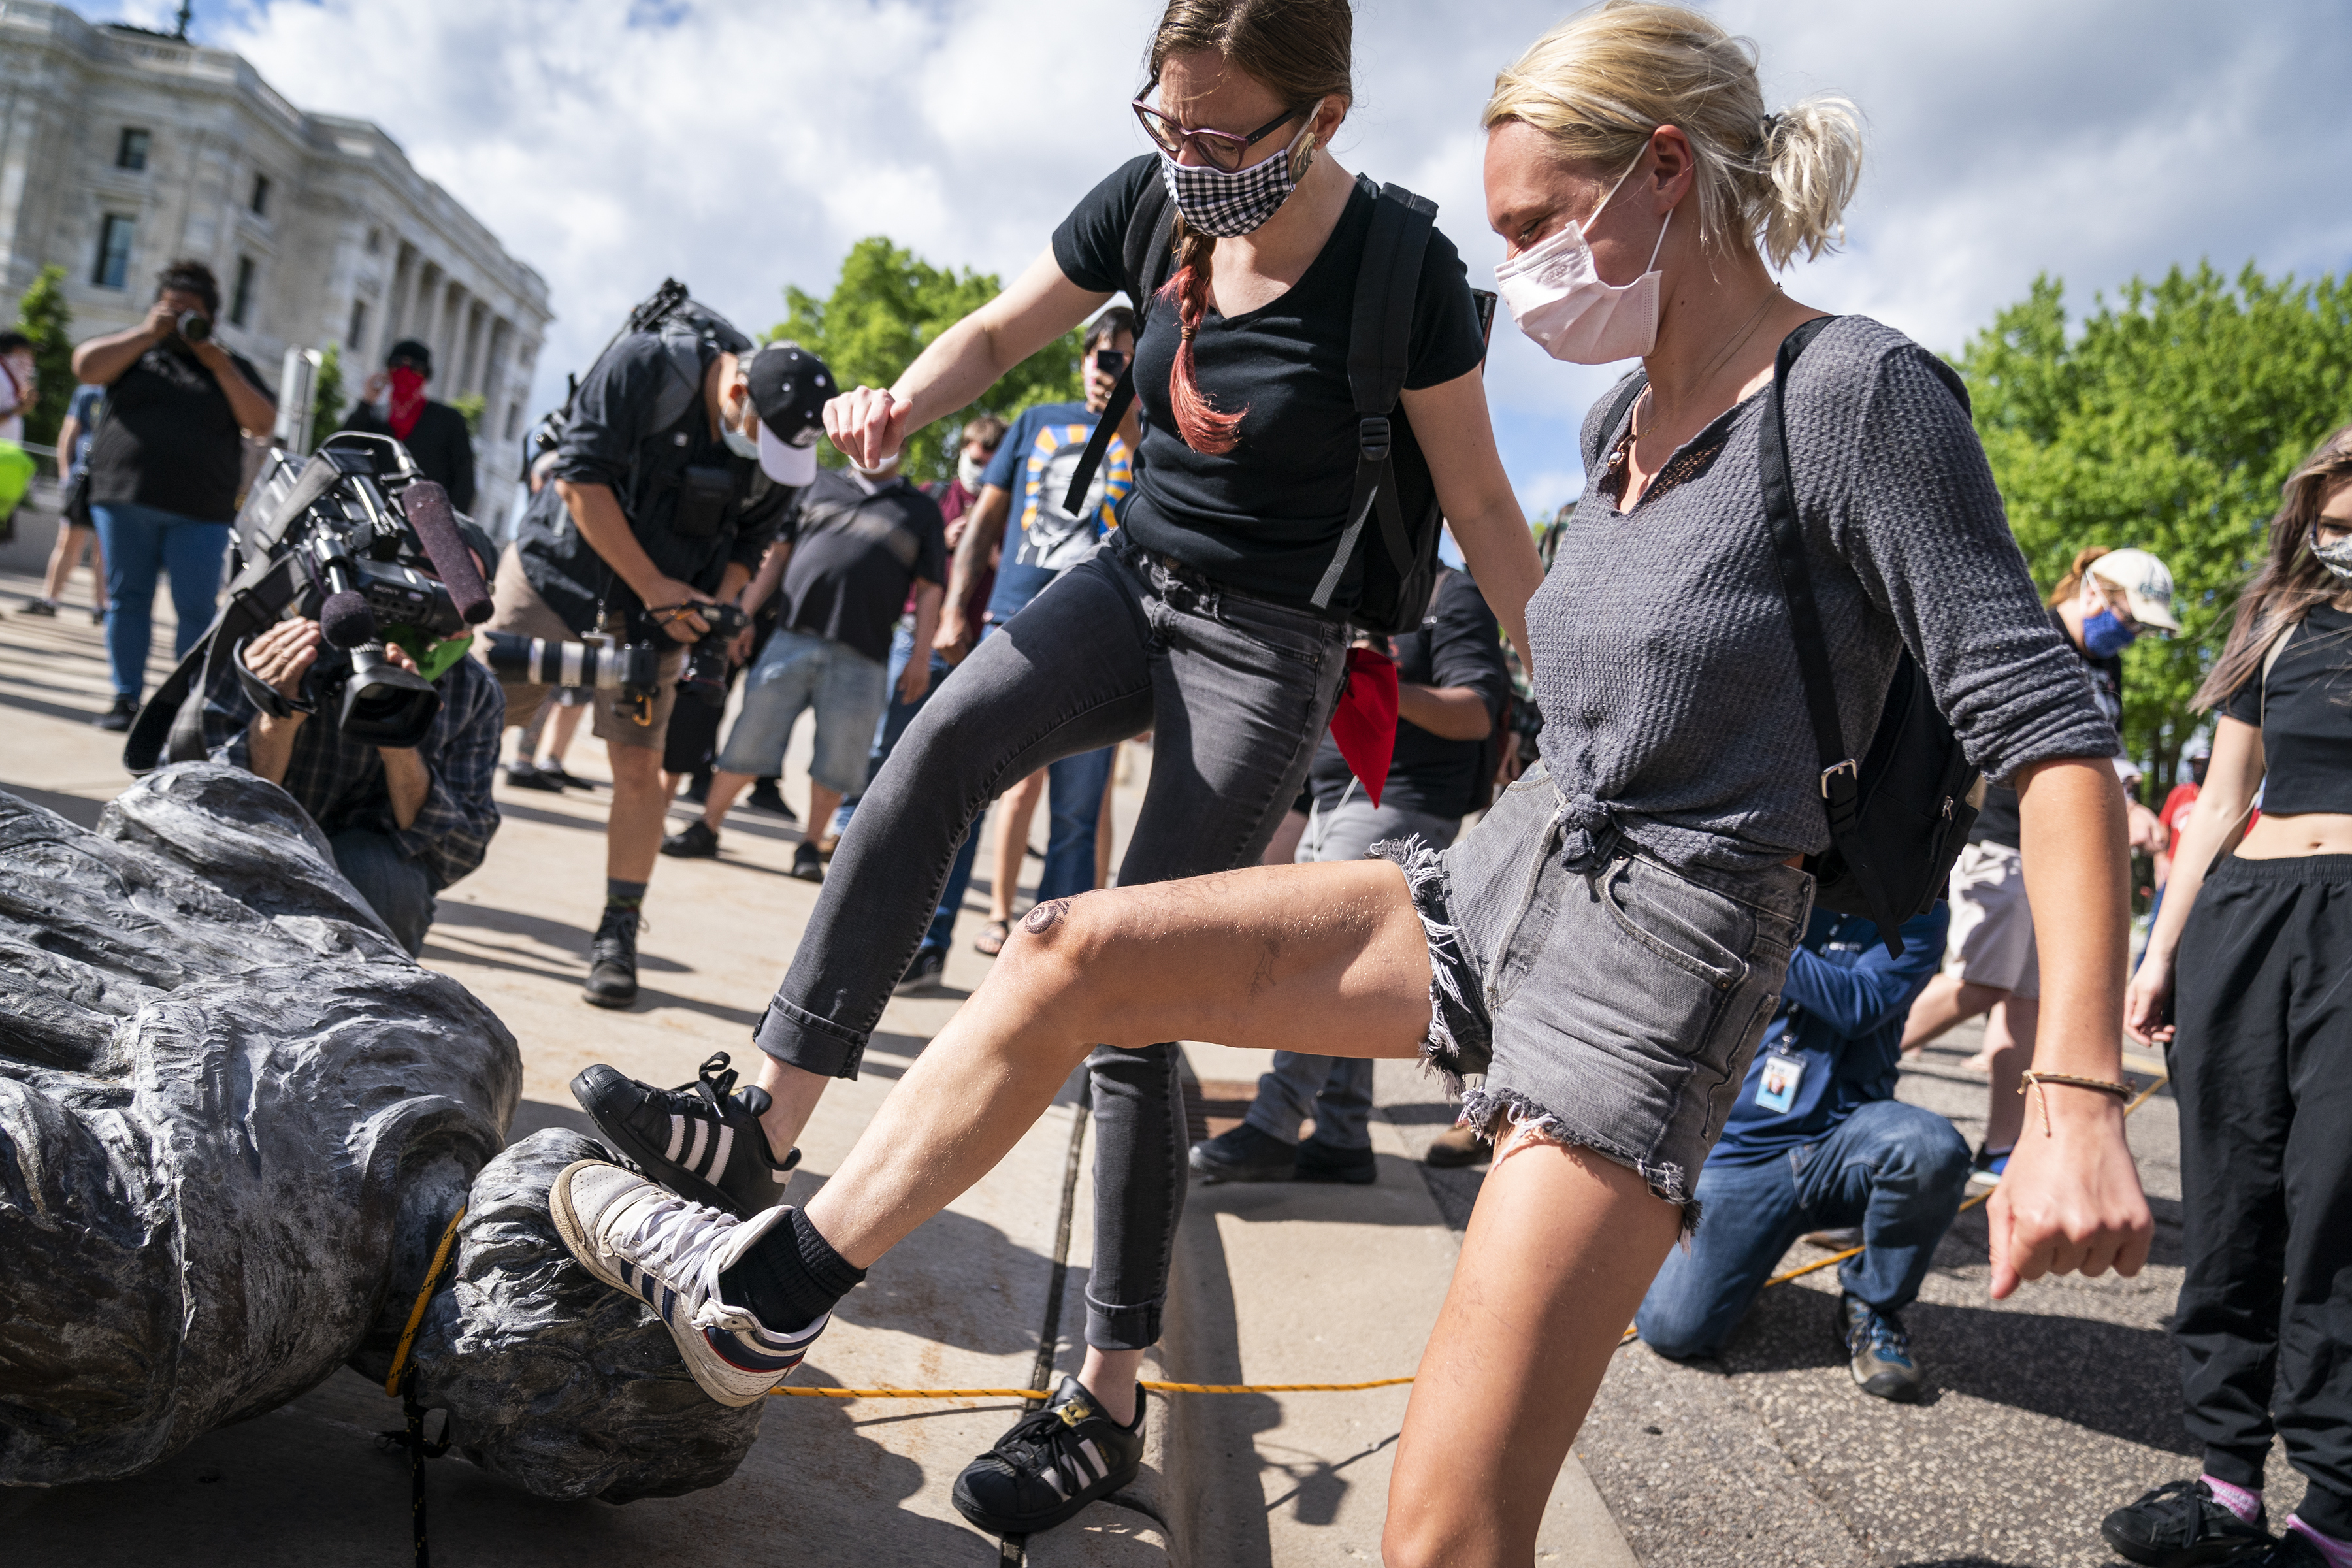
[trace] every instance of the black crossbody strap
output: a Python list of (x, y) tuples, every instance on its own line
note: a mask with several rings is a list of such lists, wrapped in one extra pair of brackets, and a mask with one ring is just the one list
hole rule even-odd
[(1310, 602), (1318, 609), (1328, 605), (1353, 556), (1367, 521), (1378, 515), (1381, 538), (1400, 573), (1411, 573), (1416, 557), (1397, 499), (1391, 459), (1394, 437), (1392, 421), (1409, 373), (1412, 318), (1423, 262), (1436, 208), (1433, 203), (1391, 183), (1380, 191), (1360, 264), (1353, 307), (1348, 360), (1351, 397), (1359, 420), (1359, 449), (1347, 524), (1334, 554)]
[[(1140, 195), (1125, 237), (1124, 256), (1127, 289), (1136, 316), (1138, 349), (1150, 306), (1170, 272), (1176, 211), (1162, 183), (1155, 178)], [(1134, 356), (1132, 353), (1080, 457), (1062, 507), (1072, 516), (1077, 515), (1115, 435), (1134, 399)]]
[(1788, 335), (1779, 349), (1759, 443), (1761, 490), (1772, 538), (1774, 562), (1789, 609), (1803, 692), (1821, 761), (1822, 794), (1829, 805), (1833, 834), (1852, 815), (1858, 781), (1858, 763), (1844, 745), (1832, 675), (1811, 582), (1793, 489), (1783, 409), (1784, 386), (1793, 365), (1814, 336), (1834, 318), (1822, 317), (1803, 323)]

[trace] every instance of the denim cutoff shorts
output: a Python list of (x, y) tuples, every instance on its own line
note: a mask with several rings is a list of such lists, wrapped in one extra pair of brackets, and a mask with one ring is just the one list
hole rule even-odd
[(887, 667), (844, 643), (782, 627), (774, 633), (745, 679), (742, 705), (716, 764), (719, 770), (760, 778), (780, 773), (793, 730), (803, 711), (815, 710), (815, 733), (810, 776), (815, 783), (847, 796), (865, 788), (872, 744), (890, 692)]
[(1580, 869), (1563, 856), (1563, 815), (1548, 773), (1539, 767), (1502, 792), (1479, 824), (1443, 854), (1416, 839), (1382, 843), (1372, 850), (1403, 869), (1431, 945), (1433, 1023), (1423, 1054), (1462, 1099), (1461, 1124), (1586, 1148), (1640, 1174), (1655, 1195), (1682, 1208), (1685, 1232), (1696, 1226), (1696, 1178), (1722, 1127), (1778, 1000), (1790, 952), (1809, 920), (1813, 878), (1784, 864), (1743, 872), (1673, 870), (1611, 831)]

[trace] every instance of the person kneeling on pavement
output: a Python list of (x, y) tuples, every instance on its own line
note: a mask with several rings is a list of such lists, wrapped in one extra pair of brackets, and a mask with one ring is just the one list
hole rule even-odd
[[(435, 681), (441, 706), (422, 742), (414, 748), (381, 747), (344, 737), (328, 704), (313, 714), (297, 709), (279, 720), (259, 710), (227, 662), (205, 698), (203, 725), (205, 748), (214, 761), (243, 769), (283, 787), (326, 835), (338, 868), (412, 957), (418, 954), (434, 917), (436, 894), (478, 868), (501, 820), (491, 793), (503, 729), (505, 700), (496, 678), (472, 658), (458, 658)], [(321, 644), (319, 622), (299, 618), (281, 621), (245, 646), (244, 662), (263, 682), (299, 703)], [(413, 672), (417, 667), (404, 648), (389, 645), (389, 660)]]
[(1789, 965), (1779, 1014), (1768, 1028), (1720, 1139), (1704, 1165), (1695, 1192), (1702, 1218), (1689, 1248), (1671, 1252), (1634, 1318), (1642, 1340), (1674, 1360), (1716, 1355), (1748, 1310), (1784, 1254), (1800, 1237), (1829, 1227), (1857, 1227), (1860, 1251), (1842, 1263), (1839, 1330), (1855, 1384), (1874, 1396), (1907, 1404), (1919, 1398), (1923, 1381), (1899, 1316), (1916, 1300), (1937, 1247), (1959, 1211), (1971, 1161), (1966, 1142), (1945, 1117), (1895, 1100), (1901, 1033), (1909, 1006), (1935, 973), (1944, 950), (1949, 910), (1941, 903), (1901, 926), (1902, 956), (1890, 956), (1876, 925), (1866, 918), (1817, 910)]

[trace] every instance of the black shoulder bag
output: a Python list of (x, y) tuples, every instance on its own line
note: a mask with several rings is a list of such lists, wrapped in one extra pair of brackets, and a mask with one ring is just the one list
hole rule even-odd
[(1790, 372), (1811, 339), (1833, 318), (1818, 318), (1792, 331), (1780, 347), (1759, 442), (1761, 486), (1780, 581), (1789, 606), (1804, 695), (1821, 760), (1820, 787), (1832, 837), (1832, 848), (1805, 866), (1817, 878), (1816, 906), (1873, 919), (1891, 955), (1904, 952), (1899, 925), (1945, 895), (1950, 871), (1978, 812), (1969, 796), (1978, 777), (1907, 647), (1898, 660), (1870, 747), (1858, 763), (1845, 748), (1827, 649), (1815, 602), (1794, 493), (1783, 413), (1783, 394)]

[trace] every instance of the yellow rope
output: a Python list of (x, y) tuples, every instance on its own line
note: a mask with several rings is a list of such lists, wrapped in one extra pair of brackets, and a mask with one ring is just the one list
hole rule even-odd
[(397, 1397), (400, 1380), (431, 1296), (452, 1251), (458, 1225), (467, 1211), (461, 1205), (446, 1225), (427, 1273), (417, 1293), (396, 1348), (384, 1385), (386, 1394)]
[[(994, 1398), (1050, 1399), (1052, 1390), (1019, 1388), (957, 1388), (937, 1389), (779, 1387), (770, 1390), (772, 1395), (845, 1399), (922, 1398)], [(1139, 1385), (1150, 1392), (1198, 1394), (1260, 1394), (1319, 1391), (1357, 1391), (1410, 1384), (1414, 1380), (1409, 1376), (1345, 1384), (1310, 1383), (1248, 1385), (1217, 1385), (1146, 1381)]]

